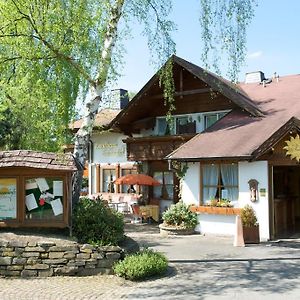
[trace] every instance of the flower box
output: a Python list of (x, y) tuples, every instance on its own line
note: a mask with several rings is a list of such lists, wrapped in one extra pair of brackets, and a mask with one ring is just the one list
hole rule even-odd
[(239, 215), (241, 210), (240, 208), (227, 207), (223, 207), (205, 206), (192, 206), (190, 207), (191, 211), (199, 213), (207, 214), (226, 215)]

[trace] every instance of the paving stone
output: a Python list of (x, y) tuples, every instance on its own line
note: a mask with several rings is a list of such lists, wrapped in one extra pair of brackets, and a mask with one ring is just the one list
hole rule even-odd
[(27, 259), (27, 264), (30, 265), (36, 264), (42, 261), (40, 260), (42, 259), (40, 259), (36, 257), (31, 257)]
[(33, 265), (29, 265), (25, 266), (25, 269), (28, 270), (44, 270), (49, 269), (49, 265), (45, 264), (35, 264)]
[(21, 277), (36, 277), (38, 273), (37, 272), (36, 270), (24, 270), (22, 271), (21, 272)]
[(12, 266), (7, 266), (7, 270), (16, 271), (23, 270), (24, 268), (24, 266), (22, 265), (10, 265)]
[(99, 260), (97, 264), (97, 267), (100, 268), (111, 268), (115, 262), (115, 260), (107, 259), (101, 259), (103, 260)]
[(63, 259), (43, 259), (42, 262), (46, 264), (52, 264), (50, 265), (54, 264), (52, 265), (57, 264), (63, 264), (67, 263), (67, 259), (61, 258)]
[(78, 267), (74, 266), (63, 266), (65, 267), (55, 268), (54, 269), (54, 275), (75, 275), (78, 271)]
[(119, 253), (113, 252), (110, 252), (106, 253), (106, 255), (107, 259), (111, 259), (118, 260), (121, 256), (121, 254)]
[(96, 259), (103, 259), (105, 256), (104, 252), (95, 252), (91, 254), (91, 258)]
[(24, 252), (20, 255), (23, 257), (39, 257), (40, 253), (38, 252)]
[(31, 247), (27, 246), (26, 248), (25, 246), (25, 251), (28, 252), (45, 252), (45, 249), (43, 247), (39, 246)]
[(23, 248), (27, 246), (28, 244), (28, 242), (27, 241), (15, 240), (11, 240), (13, 241), (9, 241), (9, 246), (14, 247), (23, 247)]
[[(8, 241), (4, 240), (0, 240), (0, 247), (6, 247), (7, 247), (8, 243)], [(0, 248), (0, 249), (1, 249), (2, 248)]]
[(24, 265), (27, 261), (27, 259), (26, 258), (22, 258), (16, 257), (17, 258), (13, 258), (12, 264), (15, 265), (15, 264), (18, 265)]
[(13, 251), (4, 251), (3, 253), (2, 251), (2, 256), (7, 257), (13, 257), (18, 255)]
[(68, 245), (64, 246), (53, 246), (49, 248), (49, 251), (52, 252), (57, 252), (72, 251), (78, 251), (78, 247), (75, 245)]
[(65, 253), (64, 251), (63, 258), (71, 259), (75, 258), (77, 253), (79, 252), (76, 251), (66, 251)]
[(0, 257), (0, 265), (11, 265), (12, 259), (12, 257)]
[(40, 257), (41, 259), (45, 259), (49, 257), (49, 253), (47, 252), (43, 253), (40, 253)]
[(47, 270), (39, 270), (38, 273), (38, 277), (49, 277), (53, 276), (54, 272), (53, 273), (53, 268), (51, 268)]
[(37, 245), (41, 247), (46, 248), (50, 247), (55, 246), (55, 242), (47, 241), (39, 241), (41, 242), (37, 242)]
[(49, 259), (63, 258), (64, 256), (64, 252), (49, 252), (49, 256), (48, 254)]
[(88, 253), (78, 253), (76, 256), (77, 259), (89, 259), (90, 258), (90, 254)]
[(83, 244), (80, 248), (80, 252), (87, 253), (92, 253), (95, 248), (95, 247), (89, 244)]
[(5, 276), (10, 276), (19, 277), (21, 272), (22, 271), (12, 270), (0, 270), (0, 275)]
[(29, 241), (28, 244), (28, 246), (32, 246), (33, 247), (37, 246), (37, 242), (33, 241)]
[(101, 246), (97, 248), (99, 249), (97, 250), (108, 252), (120, 252), (122, 249), (118, 246)]

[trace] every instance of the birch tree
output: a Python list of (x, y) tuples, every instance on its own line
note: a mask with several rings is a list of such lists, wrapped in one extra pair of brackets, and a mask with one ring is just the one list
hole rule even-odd
[[(103, 92), (108, 83), (116, 76), (122, 59), (122, 37), (127, 35), (133, 20), (143, 25), (143, 33), (147, 38), (152, 62), (156, 62), (157, 68), (175, 52), (175, 44), (171, 37), (175, 25), (169, 19), (169, 14), (172, 7), (172, 1), (164, 0), (24, 0), (0, 0), (0, 104), (11, 106), (12, 112), (22, 117), (25, 124), (21, 145), (45, 150), (57, 143), (61, 136), (61, 143), (65, 142), (66, 128), (74, 113), (76, 100), (80, 99), (84, 104), (83, 123), (75, 137), (74, 155), (83, 166), (87, 157), (88, 143), (96, 113), (101, 102)], [(227, 0), (204, 0), (199, 2), (202, 8), (203, 16), (201, 17), (204, 33), (202, 37), (205, 41), (206, 55), (213, 46), (212, 18), (216, 18), (216, 11), (220, 11), (220, 3), (226, 3)], [(228, 0), (232, 5), (224, 6), (227, 11), (226, 20), (221, 13), (219, 18), (223, 25), (227, 19), (228, 27), (224, 35), (238, 23), (242, 29), (248, 24), (240, 21), (239, 16), (248, 20), (252, 14), (240, 14), (252, 8), (252, 0)], [(160, 75), (165, 97), (165, 104), (169, 106), (170, 114), (174, 109), (173, 101), (174, 85), (172, 78), (172, 65), (170, 59)], [(78, 200), (82, 177), (82, 173), (78, 172), (74, 178), (73, 193), (73, 201)], [(229, 44), (237, 43), (243, 54), (245, 40), (228, 39)]]

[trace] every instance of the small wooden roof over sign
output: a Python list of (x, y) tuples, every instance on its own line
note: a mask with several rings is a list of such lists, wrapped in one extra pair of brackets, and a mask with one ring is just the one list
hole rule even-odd
[(0, 151), (0, 168), (17, 167), (24, 167), (42, 169), (56, 170), (65, 171), (75, 171), (83, 169), (80, 163), (75, 159), (71, 153), (57, 153), (43, 152), (27, 150), (14, 150), (10, 151)]

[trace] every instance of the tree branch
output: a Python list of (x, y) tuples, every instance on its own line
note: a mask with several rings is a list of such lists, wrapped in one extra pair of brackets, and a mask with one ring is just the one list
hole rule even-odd
[(39, 56), (30, 57), (16, 56), (14, 57), (10, 57), (4, 58), (4, 59), (0, 61), (0, 65), (1, 64), (5, 63), (9, 61), (22, 60), (49, 60), (57, 58), (54, 56), (45, 56), (37, 57)]
[(20, 14), (26, 18), (35, 32), (37, 36), (35, 37), (38, 39), (43, 43), (43, 45), (56, 55), (54, 56), (68, 63), (80, 73), (91, 85), (95, 87), (96, 86), (95, 82), (84, 69), (84, 68), (71, 57), (61, 52), (57, 49), (41, 35), (36, 25), (36, 23), (31, 13), (28, 15), (21, 11), (21, 10), (16, 3), (15, 0), (11, 0)]

